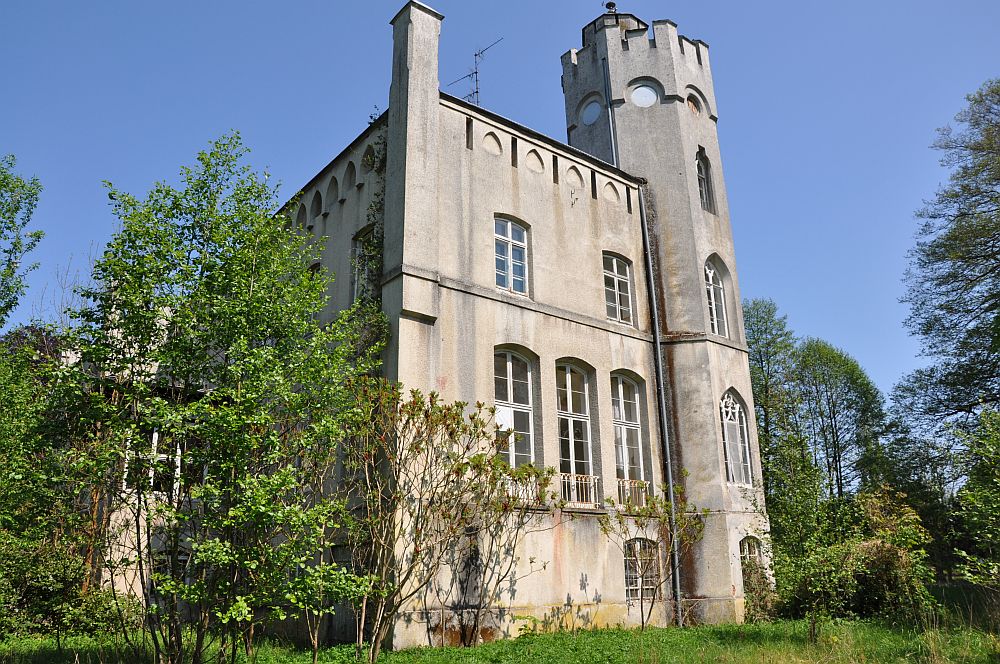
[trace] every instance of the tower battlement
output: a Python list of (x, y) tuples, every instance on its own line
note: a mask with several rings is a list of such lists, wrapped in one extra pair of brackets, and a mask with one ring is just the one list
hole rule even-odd
[(581, 57), (586, 58), (587, 51), (594, 52), (611, 51), (616, 43), (624, 51), (646, 51), (652, 49), (666, 49), (673, 52), (677, 61), (686, 61), (693, 66), (707, 68), (709, 45), (701, 39), (693, 39), (679, 33), (677, 24), (669, 19), (654, 20), (651, 26), (632, 14), (604, 14), (582, 29), (582, 49), (572, 49), (562, 56), (564, 69), (569, 65), (578, 65)]

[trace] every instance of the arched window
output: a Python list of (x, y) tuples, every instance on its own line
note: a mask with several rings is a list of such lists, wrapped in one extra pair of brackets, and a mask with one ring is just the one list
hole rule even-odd
[(618, 481), (618, 499), (620, 504), (629, 504), (639, 507), (645, 505), (648, 485), (644, 477), (639, 408), (639, 389), (633, 381), (618, 375), (611, 376), (612, 403), (612, 417), (615, 439), (616, 474)]
[(345, 199), (352, 188), (354, 188), (357, 184), (357, 177), (356, 168), (354, 162), (350, 161), (347, 165), (343, 179), (343, 191), (341, 195), (342, 196), (341, 200)]
[(739, 545), (741, 562), (743, 563), (745, 568), (747, 563), (761, 565), (763, 565), (763, 560), (760, 540), (752, 536), (746, 536), (740, 541)]
[(614, 321), (629, 324), (633, 322), (630, 279), (630, 265), (625, 259), (606, 253), (603, 256), (603, 271), (606, 302), (606, 310), (608, 318)]
[(658, 591), (660, 582), (658, 546), (654, 541), (642, 538), (637, 538), (626, 541), (624, 551), (626, 600), (644, 603), (654, 600)]
[(311, 230), (316, 223), (321, 216), (323, 211), (322, 200), (322, 196), (320, 192), (316, 191), (313, 196), (310, 206), (310, 215), (307, 227)]
[(727, 393), (723, 398), (720, 404), (720, 413), (722, 426), (727, 478), (730, 482), (749, 485), (753, 482), (747, 421), (745, 410), (743, 406), (731, 393)]
[(525, 228), (514, 222), (500, 218), (495, 218), (495, 259), (496, 287), (520, 294), (527, 294), (527, 263), (528, 259), (527, 232)]
[(705, 152), (704, 148), (699, 148), (696, 157), (696, 165), (701, 206), (704, 210), (714, 214), (716, 211), (713, 182), (710, 162)]
[(598, 499), (591, 455), (591, 436), (588, 382), (586, 375), (579, 369), (570, 365), (558, 365), (556, 369), (558, 426), (560, 446), (560, 465), (562, 498), (570, 503), (597, 505)]
[(506, 351), (501, 351), (494, 354), (494, 372), (496, 419), (498, 428), (510, 432), (504, 442), (509, 464), (514, 468), (534, 462), (534, 448), (531, 376), (531, 363), (519, 355)]
[(721, 272), (712, 260), (705, 262), (705, 280), (710, 322), (711, 333), (725, 337), (729, 337), (726, 303), (726, 294)]

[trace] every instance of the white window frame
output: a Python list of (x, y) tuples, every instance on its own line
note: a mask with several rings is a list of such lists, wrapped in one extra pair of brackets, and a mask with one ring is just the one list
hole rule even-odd
[(721, 272), (710, 259), (704, 265), (706, 290), (711, 332), (717, 335), (728, 338), (729, 333), (725, 286)]
[[(737, 484), (746, 485), (752, 485), (754, 480), (752, 467), (748, 425), (745, 409), (740, 401), (735, 398), (731, 393), (726, 393), (720, 403), (720, 417), (722, 428), (723, 448), (726, 465), (727, 481)], [(734, 433), (738, 439), (733, 439)], [(737, 454), (739, 459), (733, 459)]]
[[(612, 389), (612, 421), (615, 433), (616, 474), (618, 479), (644, 481), (644, 461), (640, 419), (640, 401), (638, 384), (633, 380), (614, 373), (611, 377)], [(628, 431), (634, 431), (638, 447), (638, 476), (633, 477), (628, 461), (626, 440)], [(635, 420), (627, 419), (625, 407), (624, 388), (625, 383), (633, 387), (635, 398), (634, 403)], [(617, 409), (614, 402), (618, 404)]]
[[(529, 289), (528, 285), (529, 273), (528, 232), (527, 228), (516, 222), (500, 217), (494, 217), (495, 274), (495, 284), (498, 289), (515, 294), (527, 296)], [(515, 271), (519, 264), (523, 271), (523, 277), (515, 277)], [(520, 251), (524, 260), (515, 260), (513, 255)], [(515, 283), (515, 279), (522, 281), (520, 289)], [(524, 240), (515, 239), (519, 233)]]
[[(511, 431), (511, 436), (522, 434), (514, 429), (514, 412), (520, 412), (527, 415), (528, 425), (527, 437), (529, 444), (529, 459), (527, 463), (536, 463), (535, 450), (534, 420), (533, 401), (533, 371), (532, 362), (527, 358), (517, 353), (504, 350), (494, 351), (494, 367), (497, 358), (502, 356), (505, 360), (506, 375), (502, 378), (506, 383), (508, 399), (502, 400), (497, 398), (496, 387), (494, 392), (496, 413), (496, 422), (498, 430), (506, 430)], [(514, 357), (527, 364), (528, 404), (518, 403), (513, 400), (513, 369), (512, 365)], [(516, 445), (508, 442), (507, 449), (508, 463), (512, 468), (522, 464), (517, 464), (516, 453)], [(494, 381), (500, 378), (494, 369)]]
[[(660, 570), (659, 547), (655, 541), (644, 538), (633, 538), (625, 542), (624, 560), (625, 572), (625, 584), (626, 601), (631, 602), (640, 600), (644, 602), (655, 600), (660, 584)], [(643, 570), (639, 563), (639, 555), (652, 556), (652, 569)]]
[[(591, 427), (589, 384), (587, 373), (573, 365), (561, 364), (556, 367), (557, 391), (557, 406), (558, 426), (557, 433), (560, 439), (560, 472), (571, 475), (586, 476), (593, 476), (593, 432)], [(583, 383), (583, 413), (573, 412), (573, 395), (571, 377), (574, 373), (581, 376)], [(576, 459), (576, 441), (573, 425), (576, 421), (583, 424), (586, 435), (586, 459)], [(568, 455), (563, 454), (562, 421), (566, 422), (568, 449)], [(558, 394), (560, 389), (565, 389), (568, 410), (560, 408)], [(577, 466), (580, 462), (585, 465), (586, 473), (577, 473)], [(569, 471), (563, 471), (564, 462), (568, 463)]]
[[(634, 319), (631, 280), (631, 265), (629, 261), (610, 253), (603, 253), (602, 262), (604, 281), (606, 313), (609, 320), (629, 325), (634, 325)], [(626, 304), (622, 305), (623, 300)]]

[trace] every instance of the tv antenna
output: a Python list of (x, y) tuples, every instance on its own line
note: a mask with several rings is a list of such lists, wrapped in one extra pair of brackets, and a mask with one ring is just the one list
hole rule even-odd
[(500, 37), (492, 43), (484, 48), (480, 49), (474, 53), (474, 67), (469, 73), (448, 84), (447, 88), (466, 79), (471, 79), (473, 90), (469, 93), (461, 98), (478, 106), (480, 103), (480, 94), (479, 65), (484, 58), (486, 51), (502, 41), (504, 37)]
[(602, 0), (602, 4), (606, 9), (608, 14), (617, 14), (617, 7), (615, 2), (606, 2), (606, 3)]

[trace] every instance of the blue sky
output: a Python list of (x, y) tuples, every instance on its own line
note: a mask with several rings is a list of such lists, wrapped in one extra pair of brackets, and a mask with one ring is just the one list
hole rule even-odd
[[(919, 363), (917, 343), (903, 330), (902, 277), (916, 224), (912, 213), (948, 176), (928, 144), (964, 105), (964, 96), (1000, 73), (1000, 3), (991, 0), (939, 2), (912, 0), (816, 2), (666, 2), (623, 0), (618, 6), (647, 20), (670, 18), (682, 33), (709, 43), (719, 109), (719, 130), (743, 296), (775, 298), (796, 333), (821, 337), (855, 355), (884, 391)], [(38, 175), (45, 188), (33, 222), (48, 233), (36, 256), (41, 263), (17, 317), (23, 321), (58, 299), (60, 271), (83, 267), (116, 228), (101, 180), (140, 194), (155, 180), (170, 179), (210, 140), (233, 128), (241, 131), (257, 166), (271, 170), (290, 195), (365, 127), (373, 107), (385, 108), (389, 85), (391, 32), (388, 21), (403, 2), (177, 0), (172, 3), (36, 0), (6, 3), (0, 13), (0, 59), (4, 64), (4, 99), (0, 106), (0, 153), (15, 153), (20, 173)], [(502, 36), (481, 67), (483, 106), (559, 139), (565, 139), (559, 56), (579, 44), (581, 27), (603, 11), (598, 0), (476, 2), (439, 0), (428, 3), (444, 14), (440, 72), (444, 84), (468, 72), (474, 51)], [(460, 96), (468, 90), (461, 84), (446, 90)]]

